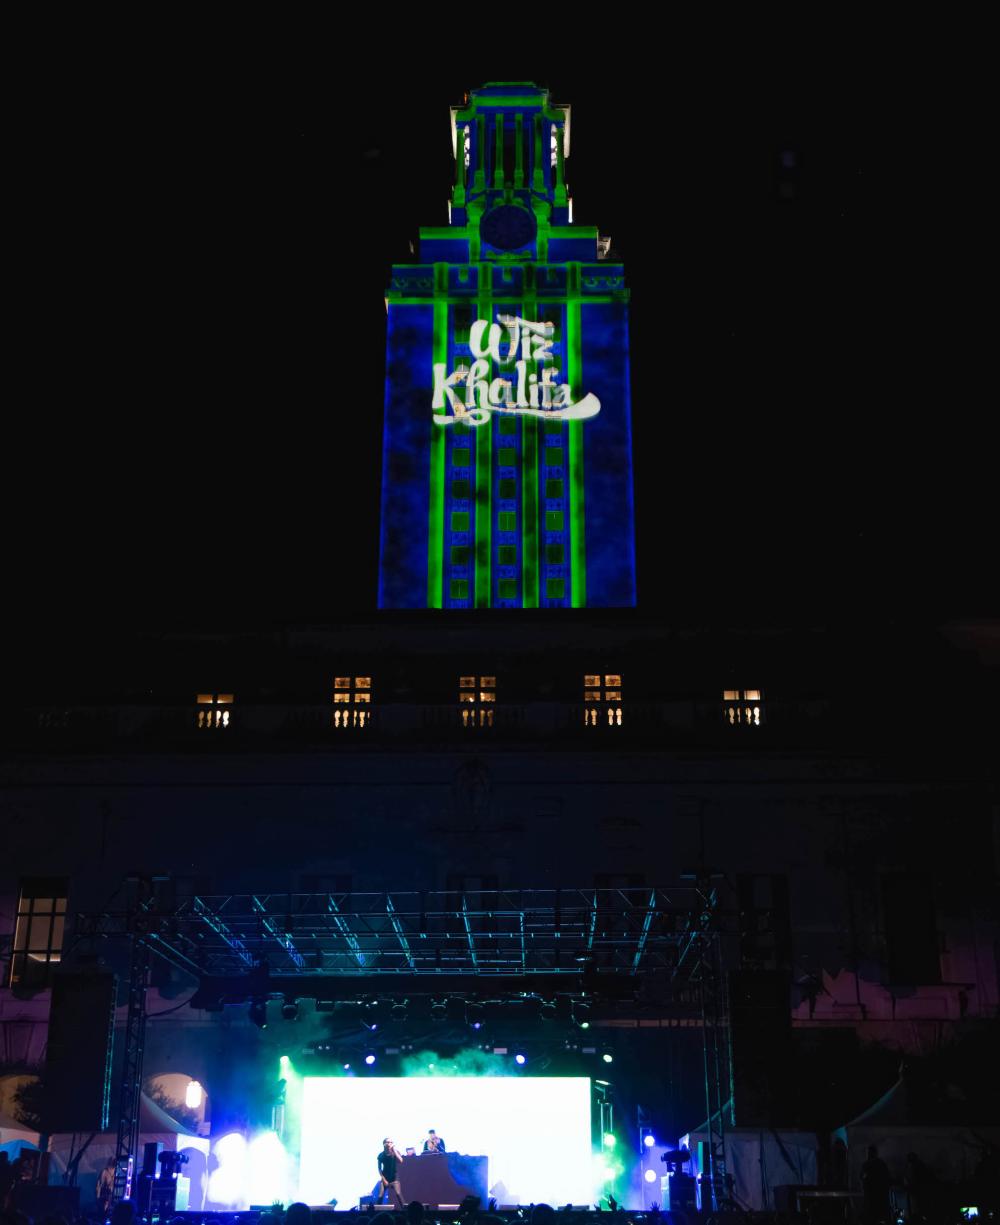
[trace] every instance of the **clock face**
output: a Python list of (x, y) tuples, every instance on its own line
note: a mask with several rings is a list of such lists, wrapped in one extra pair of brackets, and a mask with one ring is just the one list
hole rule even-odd
[(525, 247), (534, 241), (537, 231), (537, 223), (533, 213), (524, 208), (508, 204), (492, 208), (483, 215), (480, 225), (481, 239), (492, 247), (502, 251), (513, 251)]

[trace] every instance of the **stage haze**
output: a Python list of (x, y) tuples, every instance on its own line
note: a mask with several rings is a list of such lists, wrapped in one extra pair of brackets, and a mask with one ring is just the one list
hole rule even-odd
[(384, 1137), (390, 1137), (402, 1154), (409, 1145), (420, 1151), (429, 1128), (434, 1127), (452, 1152), (487, 1155), (489, 1187), (501, 1202), (590, 1203), (593, 1186), (590, 1079), (569, 1077), (454, 1077), (308, 1077), (304, 1079), (301, 1124), (300, 1199), (315, 1206), (336, 1199), (344, 1209), (355, 1205), (378, 1181), (376, 1162)]

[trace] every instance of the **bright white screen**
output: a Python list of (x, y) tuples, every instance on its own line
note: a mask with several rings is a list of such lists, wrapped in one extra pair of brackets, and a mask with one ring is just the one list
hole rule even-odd
[(412, 1145), (419, 1153), (429, 1128), (434, 1127), (451, 1152), (487, 1155), (489, 1190), (502, 1202), (590, 1203), (592, 1187), (591, 1084), (588, 1077), (415, 1077), (403, 1078), (305, 1077), (303, 1085), (299, 1198), (314, 1206), (336, 1198), (342, 1210), (357, 1205), (360, 1196), (369, 1195), (378, 1179), (376, 1160), (384, 1137), (391, 1137), (400, 1153)]

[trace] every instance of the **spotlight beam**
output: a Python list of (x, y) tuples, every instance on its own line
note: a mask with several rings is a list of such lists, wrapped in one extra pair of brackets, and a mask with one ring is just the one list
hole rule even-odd
[(598, 900), (596, 889), (593, 894), (589, 918), (589, 923), (586, 944), (586, 949), (588, 953), (592, 953), (596, 934), (598, 906)]
[(327, 898), (327, 909), (332, 919), (334, 925), (342, 936), (350, 949), (359, 967), (363, 969), (366, 965), (366, 959), (359, 942), (342, 916), (336, 901), (331, 893)]
[(233, 933), (221, 918), (211, 910), (200, 897), (195, 896), (192, 903), (192, 907), (195, 912), (228, 946), (246, 966), (253, 968), (254, 959), (245, 942)]
[(637, 974), (656, 913), (656, 889), (651, 890), (641, 932), (638, 939), (632, 966), (632, 973)]
[(478, 968), (478, 961), (474, 937), (469, 919), (467, 899), (463, 893), (462, 900), (462, 916), (469, 947), (470, 958), (473, 968)]
[(390, 896), (386, 895), (386, 908), (392, 927), (395, 932), (408, 965), (411, 970), (416, 970), (416, 964), (410, 949), (404, 929), (397, 915)]
[(305, 967), (305, 958), (296, 950), (290, 933), (281, 933), (274, 921), (268, 914), (265, 905), (255, 896), (251, 896), (251, 904), (255, 913), (264, 916), (261, 920), (262, 925), (267, 932), (281, 947), (299, 969)]

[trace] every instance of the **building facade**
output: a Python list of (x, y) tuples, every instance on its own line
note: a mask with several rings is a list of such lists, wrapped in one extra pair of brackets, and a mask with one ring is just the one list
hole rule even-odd
[(593, 226), (575, 225), (564, 173), (570, 147), (570, 108), (552, 105), (547, 91), (528, 83), (494, 83), (472, 92), (465, 105), (451, 111), (455, 175), (448, 227), (422, 227), (418, 265), (394, 265), (386, 301), (388, 313), (379, 606), (383, 608), (571, 608), (632, 606), (635, 602), (634, 547), (628, 356), (628, 295), (622, 266), (606, 258), (610, 247)]
[[(393, 268), (388, 300), (379, 611), (358, 622), (270, 629), (140, 632), (82, 656), (75, 675), (39, 677), (29, 695), (6, 703), (0, 781), (0, 1115), (17, 1116), (25, 1083), (44, 1072), (52, 985), (64, 967), (118, 975), (117, 1046), (128, 1021), (129, 946), (113, 917), (141, 906), (164, 940), (182, 911), (256, 969), (273, 960), (335, 978), (349, 959), (358, 998), (325, 1014), (315, 993), (303, 1020), (292, 987), (229, 998), (203, 991), (208, 962), (193, 944), (149, 970), (147, 1076), (186, 1073), (207, 1087), (218, 1119), (248, 1111), (235, 1069), (270, 1067), (292, 1042), (311, 1056), (369, 1046), (382, 1058), (436, 1038), (391, 985), (400, 956), (417, 964), (425, 898), (446, 916), (443, 960), (471, 957), (469, 996), (478, 991), (476, 957), (496, 909), (530, 910), (512, 899), (537, 893), (550, 919), (535, 947), (521, 935), (521, 967), (549, 975), (566, 970), (564, 932), (585, 927), (592, 1046), (582, 1046), (557, 987), (527, 1001), (540, 1014), (529, 1036), (546, 1059), (616, 1057), (621, 1110), (655, 1116), (662, 1133), (679, 1136), (704, 1121), (703, 1006), (678, 980), (666, 949), (703, 922), (718, 936), (729, 1060), (724, 1105), (737, 1124), (828, 1129), (852, 1117), (892, 1084), (900, 1058), (927, 1060), (990, 1040), (999, 1010), (997, 626), (985, 623), (739, 627), (677, 624), (635, 605), (627, 289), (597, 229), (573, 224), (565, 177), (570, 114), (530, 83), (494, 83), (476, 91), (450, 117), (456, 169), (449, 226), (422, 230), (419, 263)], [(235, 896), (260, 908), (255, 928), (234, 932), (222, 916)], [(623, 962), (620, 929), (639, 914), (644, 926)], [(390, 1010), (377, 1040), (361, 1014), (368, 1006)], [(345, 914), (384, 919), (360, 941)], [(326, 930), (305, 921), (322, 898)], [(464, 1020), (449, 1047), (475, 1041)], [(508, 1017), (494, 1035), (529, 1031)], [(392, 899), (411, 898), (402, 919)]]

